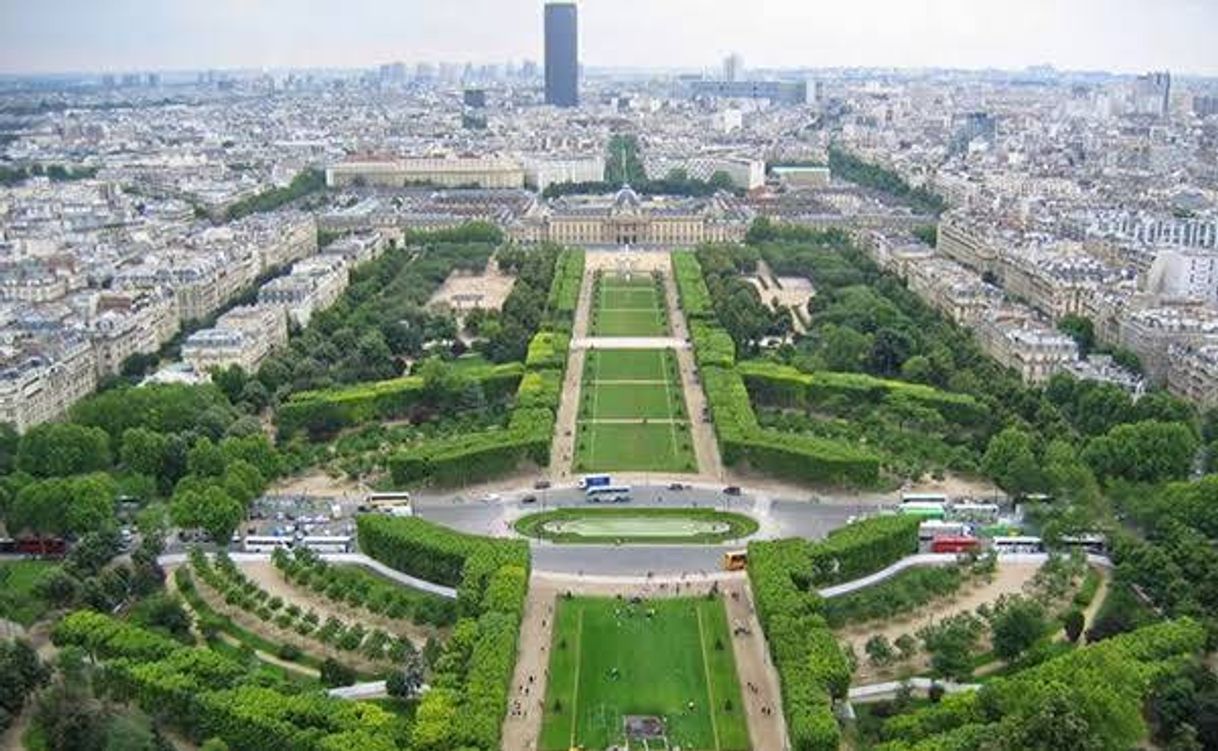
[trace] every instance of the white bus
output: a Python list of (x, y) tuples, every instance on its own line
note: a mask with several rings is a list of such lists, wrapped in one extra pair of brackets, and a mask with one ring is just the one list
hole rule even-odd
[(1061, 536), (1060, 541), (1061, 545), (1068, 550), (1081, 549), (1086, 553), (1098, 555), (1103, 555), (1107, 553), (1107, 545), (1105, 536), (1097, 533), (1081, 533), (1076, 535)]
[[(372, 492), (365, 495), (364, 506), (376, 512), (391, 513), (398, 515), (412, 515), (411, 496), (409, 492)], [(397, 510), (403, 508), (409, 510), (404, 514)]]
[(299, 541), (297, 545), (311, 550), (318, 553), (343, 553), (350, 552), (352, 543), (352, 536), (306, 536)]
[(596, 487), (603, 487), (611, 485), (611, 476), (607, 474), (596, 474), (592, 475), (587, 475), (581, 478), (578, 482), (578, 488), (583, 489), (590, 489)]
[(604, 486), (589, 487), (586, 491), (586, 500), (591, 503), (621, 503), (630, 501), (630, 492), (631, 490), (629, 486), (620, 486), (602, 485)]
[(1005, 537), (995, 537), (991, 539), (991, 546), (997, 553), (1039, 553), (1044, 551), (1043, 541), (1040, 537), (1028, 536), (1009, 536)]
[(936, 519), (930, 519), (920, 523), (919, 528), (919, 540), (931, 540), (937, 537), (956, 537), (965, 535), (966, 531), (966, 526), (963, 522), (944, 521)]
[(262, 536), (252, 535), (248, 535), (243, 539), (242, 548), (244, 552), (268, 553), (280, 548), (287, 549), (292, 547), (295, 539), (291, 536), (282, 536), (266, 535)]
[(948, 498), (945, 494), (939, 493), (902, 493), (901, 504), (912, 503), (933, 503), (943, 505), (948, 502)]
[(1000, 510), (997, 504), (987, 503), (957, 503), (951, 505), (948, 515), (955, 520), (965, 521), (988, 524), (996, 522), (999, 518)]

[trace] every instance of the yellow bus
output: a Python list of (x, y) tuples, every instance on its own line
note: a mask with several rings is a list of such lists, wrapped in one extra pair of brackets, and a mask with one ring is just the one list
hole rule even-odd
[(729, 571), (734, 571), (746, 569), (748, 555), (747, 550), (727, 551), (723, 557), (723, 569)]

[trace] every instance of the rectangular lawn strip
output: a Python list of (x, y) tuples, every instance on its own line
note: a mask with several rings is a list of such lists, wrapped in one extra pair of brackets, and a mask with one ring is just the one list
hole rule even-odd
[(577, 471), (596, 471), (619, 470), (692, 472), (697, 470), (688, 424), (682, 423), (674, 425), (664, 423), (594, 423), (582, 422), (579, 426), (575, 467)]
[(592, 328), (594, 336), (662, 336), (667, 334), (667, 324), (663, 319), (659, 310), (622, 310), (607, 310), (599, 312)]
[(583, 415), (586, 419), (602, 420), (611, 419), (669, 419), (675, 417), (675, 411), (666, 382), (639, 384), (641, 383), (619, 383), (601, 381), (591, 386), (596, 392), (590, 401), (585, 399), (584, 406), (591, 406), (592, 411)]
[(601, 381), (631, 380), (659, 381), (666, 378), (666, 350), (593, 350), (588, 353), (585, 368), (585, 379), (592, 378)]
[(598, 303), (602, 311), (625, 309), (626, 310), (657, 310), (661, 307), (661, 303), (654, 290), (644, 289), (603, 289)]
[[(670, 745), (692, 750), (740, 751), (748, 747), (747, 729), (721, 600), (689, 599), (648, 600), (636, 606), (620, 600), (600, 598), (559, 599), (550, 659), (550, 671), (540, 745), (547, 751), (563, 751), (576, 745), (598, 750), (622, 742), (622, 717), (633, 714), (660, 716), (666, 721)], [(715, 707), (710, 706), (710, 695), (715, 696)], [(723, 650), (715, 649), (717, 641), (723, 643)]]

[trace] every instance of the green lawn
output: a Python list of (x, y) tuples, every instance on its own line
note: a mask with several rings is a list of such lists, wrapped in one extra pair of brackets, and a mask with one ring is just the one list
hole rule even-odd
[(675, 355), (670, 350), (624, 350), (593, 350), (587, 353), (584, 375), (584, 379), (607, 380), (669, 380), (676, 383)]
[(591, 325), (592, 335), (605, 336), (660, 336), (668, 332), (664, 301), (652, 278), (648, 276), (627, 279), (606, 275), (601, 278), (598, 285)]
[(667, 423), (592, 423), (582, 422), (579, 426), (575, 464), (575, 471), (606, 471), (613, 470), (697, 472), (697, 465), (688, 425), (684, 423), (671, 424)]
[(674, 387), (664, 383), (656, 384), (638, 384), (600, 381), (589, 385), (589, 391), (583, 395), (581, 418), (598, 420), (613, 419), (663, 419), (676, 418), (683, 419), (684, 411), (680, 404), (680, 391), (674, 392)]
[(756, 532), (759, 524), (749, 516), (705, 508), (632, 508), (628, 506), (568, 507), (523, 516), (514, 523), (515, 530), (524, 535), (565, 543), (598, 543), (627, 541), (633, 543), (702, 543), (711, 544), (740, 539)]
[(655, 715), (665, 719), (669, 745), (691, 750), (742, 751), (750, 746), (724, 605), (718, 598), (648, 600), (636, 605), (616, 599), (576, 598), (559, 600), (551, 649), (550, 669), (540, 747), (546, 751), (564, 751), (578, 745), (591, 750), (624, 743), (621, 718), (626, 715)]
[(47, 603), (34, 594), (34, 585), (44, 572), (58, 565), (49, 561), (29, 560), (0, 563), (0, 616), (27, 626), (37, 620), (49, 607)]

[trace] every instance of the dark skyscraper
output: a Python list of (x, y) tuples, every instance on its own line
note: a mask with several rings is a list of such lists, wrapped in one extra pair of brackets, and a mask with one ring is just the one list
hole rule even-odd
[(578, 52), (577, 9), (574, 3), (564, 2), (552, 2), (545, 5), (545, 103), (563, 107), (574, 107), (578, 105)]

